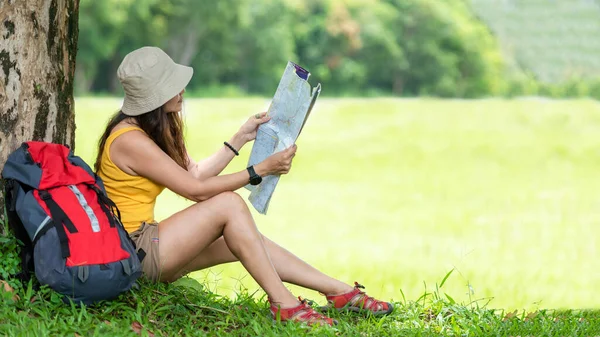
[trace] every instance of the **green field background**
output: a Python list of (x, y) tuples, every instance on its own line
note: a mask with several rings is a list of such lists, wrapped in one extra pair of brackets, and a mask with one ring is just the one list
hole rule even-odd
[[(446, 273), (455, 268), (442, 290), (458, 301), (508, 309), (571, 308), (600, 308), (595, 288), (600, 282), (599, 242), (600, 226), (600, 103), (592, 100), (564, 101), (528, 98), (515, 100), (353, 99), (323, 99), (318, 102), (298, 142), (298, 150), (291, 173), (280, 180), (266, 217), (253, 211), (259, 229), (266, 235), (325, 272), (346, 282), (358, 281), (366, 286), (369, 294), (388, 300), (415, 300), (426, 290), (434, 290)], [(215, 152), (237, 129), (250, 114), (268, 109), (268, 99), (187, 99), (185, 105), (186, 134), (189, 151), (196, 160)], [(96, 145), (110, 115), (120, 108), (121, 100), (112, 98), (76, 98), (76, 153), (92, 165), (96, 152)], [(232, 296), (242, 287), (254, 292), (258, 287), (238, 263), (192, 273), (192, 277), (221, 294)], [(156, 219), (161, 220), (192, 203), (165, 191), (158, 199)], [(225, 172), (244, 170), (252, 144), (248, 144)], [(291, 286), (294, 293), (324, 303), (320, 294)], [(247, 190), (239, 190), (246, 199)]]

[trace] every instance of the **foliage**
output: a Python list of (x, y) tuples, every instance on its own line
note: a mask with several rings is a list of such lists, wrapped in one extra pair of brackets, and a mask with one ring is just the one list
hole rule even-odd
[[(463, 0), (284, 0), (224, 0), (216, 2), (189, 0), (109, 0), (105, 1), (82, 1), (80, 12), (80, 45), (77, 70), (77, 93), (120, 93), (121, 89), (116, 78), (116, 69), (124, 56), (133, 49), (146, 45), (162, 46), (177, 62), (193, 66), (196, 71), (188, 90), (199, 95), (219, 94), (219, 89), (201, 93), (206, 88), (237, 86), (242, 93), (272, 95), (288, 59), (309, 68), (315, 80), (323, 83), (326, 95), (367, 96), (373, 93), (403, 96), (478, 97), (503, 94), (510, 96), (536, 94), (565, 97), (594, 95), (596, 91), (562, 90), (562, 81), (543, 84), (549, 90), (537, 90), (544, 71), (554, 71), (549, 60), (543, 68), (537, 67), (535, 56), (519, 61), (529, 53), (523, 44), (515, 55), (504, 52), (511, 41), (498, 36), (497, 22), (503, 18), (491, 15), (488, 0), (471, 1)], [(590, 60), (596, 59), (599, 51), (588, 54)], [(539, 14), (543, 9), (538, 6), (532, 11)], [(586, 77), (584, 86), (595, 79)], [(532, 69), (534, 76), (523, 76)], [(590, 66), (594, 63), (587, 62), (582, 67)]]
[[(11, 236), (9, 231), (7, 236), (0, 235), (0, 279), (4, 280), (8, 280), (11, 275), (15, 275), (19, 271), (20, 265), (20, 259), (19, 254), (20, 250), (18, 242), (14, 236)], [(11, 282), (12, 287), (19, 285), (15, 282)]]
[[(4, 218), (0, 219), (3, 223), (0, 227), (5, 229), (5, 233), (0, 233), (0, 280), (9, 280), (10, 277), (17, 274), (21, 265), (20, 254), (20, 245), (18, 240), (14, 236), (6, 221), (7, 217), (5, 211)], [(12, 287), (18, 287), (20, 284), (13, 280), (8, 281)]]

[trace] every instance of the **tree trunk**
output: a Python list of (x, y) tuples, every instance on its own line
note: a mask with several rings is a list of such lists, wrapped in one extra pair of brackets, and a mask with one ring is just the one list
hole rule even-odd
[[(37, 140), (64, 144), (74, 148), (74, 133), (75, 129), (73, 87), (78, 34), (78, 18), (79, 0), (0, 0), (0, 171), (3, 168), (8, 155), (24, 141)], [(0, 179), (0, 218), (4, 218), (4, 199), (3, 184)], [(4, 230), (0, 221), (0, 232)]]
[(396, 95), (401, 96), (403, 92), (404, 86), (404, 81), (402, 76), (398, 74), (396, 74), (393, 79), (393, 83), (392, 92)]

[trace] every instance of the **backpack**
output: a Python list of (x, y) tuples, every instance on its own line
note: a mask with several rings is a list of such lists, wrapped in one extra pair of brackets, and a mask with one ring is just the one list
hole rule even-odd
[(144, 253), (142, 249), (137, 256), (135, 245), (122, 225), (118, 208), (108, 197), (101, 180), (82, 159), (72, 153), (68, 147), (59, 144), (32, 141), (23, 143), (21, 147), (10, 154), (2, 172), (2, 177), (5, 181), (5, 203), (10, 228), (23, 245), (21, 252), (21, 272), (17, 277), (23, 281), (29, 281), (32, 271), (41, 285), (46, 284), (63, 296), (63, 301), (88, 304), (111, 299), (130, 289), (142, 274), (141, 263)]

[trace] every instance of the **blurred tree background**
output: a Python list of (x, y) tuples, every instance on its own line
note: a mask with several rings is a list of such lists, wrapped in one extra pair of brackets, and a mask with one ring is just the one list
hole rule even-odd
[(291, 60), (309, 69), (313, 77), (311, 82), (322, 82), (325, 95), (348, 96), (375, 96), (379, 95), (412, 96), (465, 97), (540, 95), (554, 97), (600, 97), (600, 0), (303, 0), (81, 0), (79, 48), (76, 73), (76, 94), (120, 94), (122, 90), (116, 78), (116, 68), (128, 52), (145, 45), (156, 45), (168, 52), (177, 62), (193, 66), (196, 72), (187, 92), (193, 96), (272, 95), (287, 61)]

